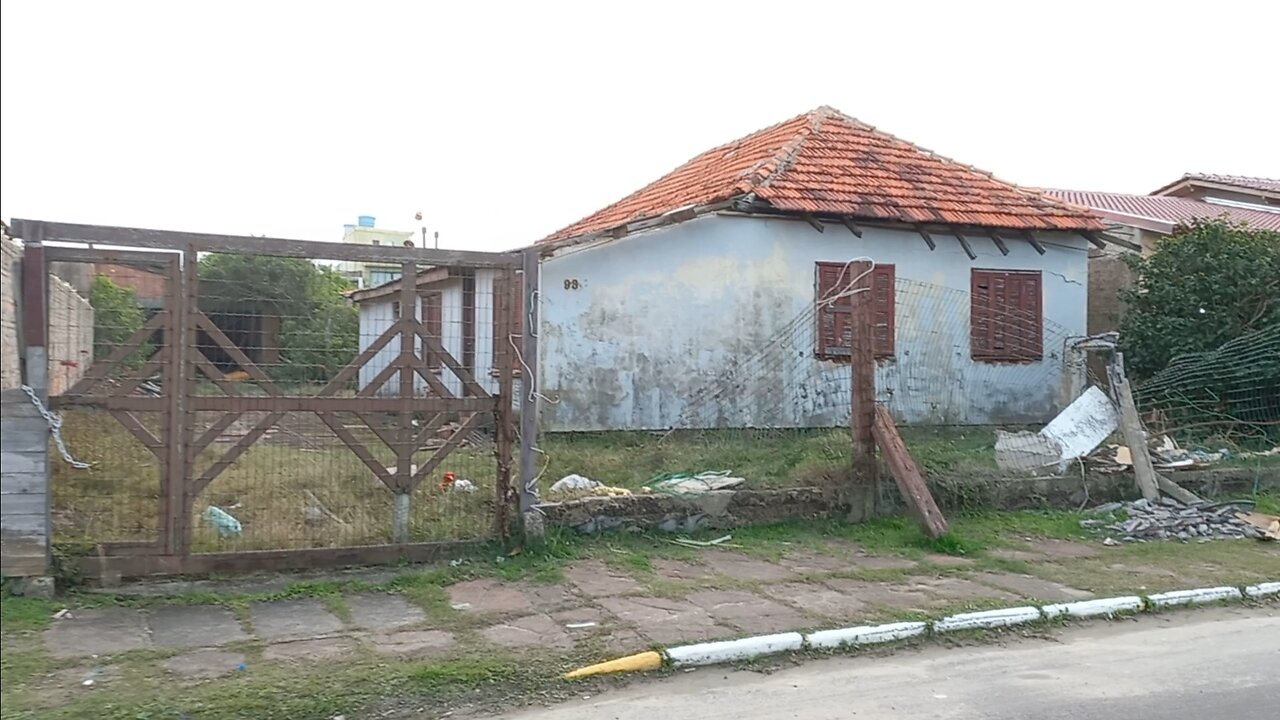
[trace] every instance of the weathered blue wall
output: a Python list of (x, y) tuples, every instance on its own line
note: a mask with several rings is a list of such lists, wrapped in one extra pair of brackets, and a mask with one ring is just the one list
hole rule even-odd
[[(813, 307), (815, 261), (846, 261), (863, 255), (897, 267), (897, 357), (877, 363), (877, 391), (900, 421), (915, 423), (1005, 423), (1046, 421), (1062, 406), (1062, 340), (1085, 332), (1088, 243), (1077, 234), (1040, 234), (1047, 251), (1042, 257), (1024, 240), (1006, 239), (1010, 254), (1004, 257), (988, 237), (969, 238), (979, 259), (970, 261), (954, 237), (938, 235), (934, 252), (913, 232), (864, 227), (861, 240), (837, 224), (820, 233), (805, 222), (716, 215), (596, 246), (566, 250), (542, 264), (542, 362), (545, 430), (658, 429), (676, 426), (829, 426), (848, 422), (850, 366), (814, 358), (812, 322), (794, 322)], [(977, 363), (970, 359), (968, 294), (971, 268), (1042, 269), (1046, 334), (1043, 362), (1024, 364)], [(734, 386), (717, 402), (713, 417), (692, 397), (729, 382)]]

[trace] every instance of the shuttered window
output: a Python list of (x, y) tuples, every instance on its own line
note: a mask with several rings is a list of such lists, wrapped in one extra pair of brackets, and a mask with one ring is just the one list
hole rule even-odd
[[(443, 295), (438, 291), (421, 293), (421, 301), (423, 312), (423, 325), (428, 336), (443, 343), (442, 333), (443, 333), (442, 313)], [(439, 371), (442, 366), (442, 361), (438, 354), (426, 351), (427, 363), (427, 368), (432, 371)]]
[[(850, 285), (860, 272), (864, 272), (865, 264), (847, 264), (843, 262), (818, 262), (816, 266), (816, 286), (817, 322), (816, 355), (821, 358), (835, 360), (847, 360), (851, 355), (853, 298), (848, 292)], [(879, 358), (893, 357), (895, 350), (895, 266), (876, 264), (871, 275), (871, 291), (874, 357)]]
[(1010, 362), (1028, 362), (1037, 361), (1043, 358), (1042, 281), (1040, 271), (975, 270), (971, 270), (971, 355), (976, 360)]

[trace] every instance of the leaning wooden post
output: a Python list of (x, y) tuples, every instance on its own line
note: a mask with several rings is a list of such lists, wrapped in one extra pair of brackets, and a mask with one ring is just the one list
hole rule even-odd
[(874, 517), (879, 494), (879, 486), (874, 434), (875, 410), (875, 365), (873, 341), (874, 337), (871, 290), (872, 283), (869, 263), (853, 263), (849, 271), (856, 274), (851, 289), (851, 396), (852, 407), (851, 420), (854, 482), (864, 488), (862, 515), (864, 520)]
[(537, 501), (537, 489), (538, 461), (536, 455), (538, 424), (539, 361), (538, 356), (540, 265), (540, 250), (531, 248), (524, 252), (522, 265), (523, 285), (523, 310), (520, 324), (522, 331), (520, 396), (521, 400), (520, 425), (520, 465), (519, 504), (526, 538), (535, 539), (544, 535), (542, 517), (534, 507)]
[(1125, 372), (1122, 352), (1117, 351), (1112, 354), (1111, 362), (1108, 368), (1109, 379), (1121, 412), (1121, 427), (1126, 443), (1130, 449), (1132, 462), (1138, 487), (1145, 499), (1154, 503), (1159, 497), (1158, 480), (1150, 457), (1146, 437), (1142, 427), (1130, 385)]

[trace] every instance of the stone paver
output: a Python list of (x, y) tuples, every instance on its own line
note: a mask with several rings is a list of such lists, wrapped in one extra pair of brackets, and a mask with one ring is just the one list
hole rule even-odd
[(634, 578), (615, 571), (609, 568), (601, 561), (591, 560), (572, 563), (565, 572), (567, 576), (580, 592), (591, 597), (600, 597), (621, 595), (638, 590), (640, 586)]
[(868, 602), (857, 596), (830, 588), (824, 585), (807, 583), (791, 583), (766, 588), (765, 591), (772, 596), (807, 612), (837, 619), (848, 619), (865, 612), (868, 607)]
[(837, 578), (823, 580), (824, 584), (839, 592), (843, 593), (870, 605), (904, 610), (925, 611), (937, 605), (937, 599), (926, 587), (914, 584), (898, 583), (883, 583)]
[(302, 599), (257, 603), (253, 604), (250, 609), (251, 624), (255, 634), (269, 641), (309, 638), (335, 633), (344, 629), (343, 623), (316, 600)]
[(953, 576), (945, 576), (933, 578), (919, 578), (914, 580), (914, 585), (923, 588), (937, 596), (939, 600), (938, 605), (943, 605), (970, 600), (985, 599), (994, 599), (1010, 601), (1017, 601), (1020, 597), (1013, 593), (998, 589), (989, 587), (965, 578)]
[(390, 633), (371, 637), (370, 642), (375, 652), (400, 657), (422, 657), (443, 654), (454, 646), (456, 641), (451, 633), (438, 630), (411, 630)]
[(871, 570), (903, 570), (917, 567), (919, 563), (906, 557), (890, 555), (877, 555), (863, 554), (850, 558), (849, 563), (854, 569)]
[(1079, 542), (1057, 539), (1036, 539), (1028, 541), (1031, 550), (1053, 558), (1087, 558), (1099, 555), (1099, 547)]
[(738, 553), (722, 551), (709, 551), (702, 555), (703, 560), (718, 573), (737, 580), (764, 582), (775, 582), (790, 579), (794, 573), (779, 565)]
[(149, 646), (148, 636), (143, 615), (140, 611), (126, 608), (109, 608), (96, 610), (77, 610), (72, 613), (72, 617), (54, 621), (42, 636), (46, 646), (52, 656), (59, 659), (90, 656), (106, 656), (145, 648)]
[(203, 605), (199, 606), (162, 606), (151, 611), (148, 618), (153, 642), (157, 647), (179, 649), (206, 647), (216, 647), (248, 639), (234, 615), (227, 608)]
[(267, 646), (263, 653), (264, 659), (278, 661), (317, 661), (337, 658), (352, 653), (355, 649), (356, 645), (353, 639), (346, 637), (335, 637), (278, 643)]
[(463, 612), (504, 614), (527, 613), (534, 609), (528, 597), (513, 586), (491, 579), (481, 579), (457, 583), (447, 588), (451, 604), (457, 609)]
[(528, 599), (530, 605), (539, 612), (553, 612), (577, 606), (582, 601), (564, 584), (516, 583), (515, 587)]
[(162, 667), (169, 673), (183, 678), (194, 679), (209, 679), (228, 675), (238, 670), (245, 662), (244, 654), (210, 649), (204, 649), (169, 658), (162, 663)]
[(694, 581), (708, 579), (715, 576), (715, 570), (703, 564), (665, 558), (652, 559), (651, 564), (657, 577), (666, 580)]
[(390, 630), (420, 623), (426, 621), (426, 615), (423, 610), (397, 595), (385, 593), (363, 593), (347, 596), (345, 600), (351, 613), (352, 624), (358, 628), (377, 631)]
[(1006, 548), (999, 548), (988, 551), (988, 555), (1003, 560), (1032, 563), (1048, 560), (1048, 556), (1040, 553)]
[(490, 642), (505, 647), (550, 647), (565, 648), (572, 647), (573, 640), (563, 626), (550, 616), (543, 614), (538, 614), (519, 618), (485, 628), (481, 632), (482, 636)]
[(997, 573), (982, 573), (972, 576), (978, 581), (1004, 589), (1029, 599), (1057, 602), (1065, 602), (1088, 599), (1094, 597), (1093, 593), (1028, 575), (1021, 575)]
[(622, 620), (637, 628), (640, 633), (651, 641), (664, 644), (717, 639), (733, 635), (733, 631), (718, 625), (704, 609), (686, 601), (652, 597), (640, 596), (636, 597), (603, 597), (599, 602), (605, 609)]
[(941, 567), (968, 567), (973, 565), (974, 561), (968, 558), (938, 553), (931, 553), (924, 556), (925, 561)]
[(732, 590), (706, 590), (693, 593), (688, 597), (689, 602), (704, 609), (715, 620), (748, 633), (766, 633), (795, 630), (812, 625), (812, 621), (805, 619), (799, 612), (779, 603), (749, 592)]
[(855, 567), (849, 558), (840, 555), (822, 554), (810, 551), (801, 550), (786, 553), (777, 564), (787, 570), (799, 574), (823, 573), (849, 570)]
[[(589, 633), (607, 625), (615, 624), (614, 618), (599, 608), (593, 607), (579, 607), (552, 613), (551, 617), (563, 626), (572, 634), (578, 634)], [(587, 623), (596, 623), (588, 627), (567, 627), (571, 625), (581, 626)]]

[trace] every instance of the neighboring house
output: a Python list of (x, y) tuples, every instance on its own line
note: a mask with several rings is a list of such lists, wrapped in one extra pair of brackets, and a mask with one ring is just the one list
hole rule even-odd
[[(540, 341), (542, 428), (549, 431), (650, 430), (687, 426), (690, 398), (717, 381), (739, 383), (720, 400), (729, 421), (757, 427), (823, 427), (849, 422), (848, 304), (818, 302), (838, 290), (840, 269), (861, 255), (875, 259), (877, 390), (901, 422), (975, 424), (1047, 421), (1063, 406), (1064, 396), (1050, 379), (1063, 372), (1062, 336), (1086, 333), (1087, 250), (1106, 227), (1090, 212), (934, 154), (825, 106), (708, 151), (634, 193), (542, 240)], [(815, 318), (812, 346), (761, 365), (762, 372), (734, 378), (734, 365), (763, 347), (808, 313)], [(917, 294), (903, 294), (904, 282), (951, 293), (947, 302), (930, 306)], [(825, 397), (812, 380), (844, 385), (843, 397)]]
[[(417, 307), (412, 309), (425, 328), (428, 336), (438, 339), (451, 356), (470, 372), (487, 392), (497, 392), (496, 345), (494, 335), (494, 286), (498, 271), (488, 269), (430, 268), (419, 272), (417, 279)], [(397, 279), (379, 286), (351, 292), (350, 297), (359, 306), (359, 350), (363, 352), (406, 312), (400, 303), (401, 281)], [(399, 338), (394, 338), (359, 369), (358, 382), (361, 389), (368, 387), (400, 352)], [(427, 351), (419, 340), (414, 352), (454, 395), (464, 395), (461, 380)], [(392, 378), (374, 393), (381, 395), (398, 396), (398, 378)], [(424, 378), (415, 377), (415, 393), (427, 394), (428, 388)], [(511, 349), (520, 347), (521, 337), (513, 334), (508, 340)], [(519, 362), (513, 351), (510, 355), (519, 375)]]
[(1145, 255), (1150, 254), (1162, 238), (1170, 234), (1180, 224), (1199, 219), (1224, 218), (1260, 229), (1280, 230), (1280, 179), (1201, 174), (1188, 174), (1148, 195), (1049, 189), (1045, 193), (1090, 209), (1108, 224), (1108, 236), (1124, 239), (1135, 246), (1129, 249), (1110, 246), (1090, 252), (1089, 332), (1093, 334), (1117, 330), (1124, 310), (1119, 293), (1132, 284), (1132, 276), (1122, 256), (1124, 252), (1138, 251)]
[[(415, 233), (411, 231), (390, 230), (376, 227), (376, 220), (374, 216), (363, 215), (358, 217), (357, 224), (344, 225), (343, 243), (366, 245), (383, 245), (399, 247), (407, 243), (412, 243)], [(401, 266), (393, 263), (361, 262), (345, 262), (338, 265), (337, 270), (353, 282), (357, 288), (372, 288), (400, 278)]]

